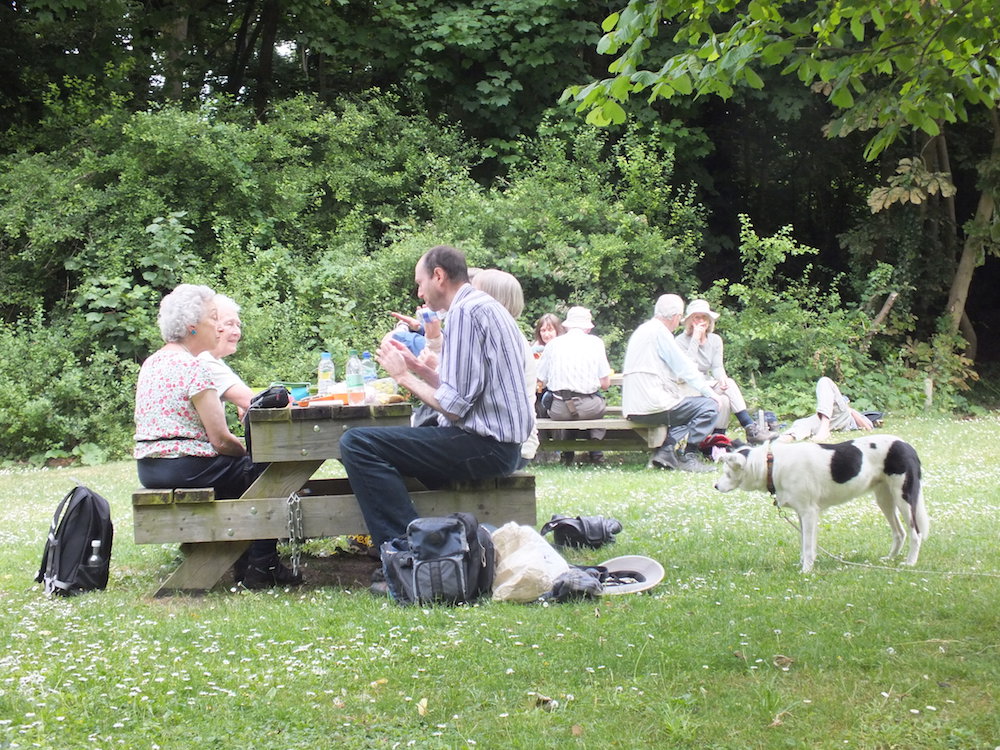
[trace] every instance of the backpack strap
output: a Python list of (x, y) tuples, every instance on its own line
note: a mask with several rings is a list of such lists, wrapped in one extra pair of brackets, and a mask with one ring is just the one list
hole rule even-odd
[(61, 543), (56, 534), (63, 511), (67, 504), (73, 499), (80, 488), (74, 486), (66, 495), (58, 505), (54, 513), (49, 532), (39, 571), (35, 579), (36, 582), (44, 582), (45, 593), (51, 594), (56, 587), (65, 590), (69, 586), (64, 582), (58, 581), (54, 575), (58, 572), (61, 559)]

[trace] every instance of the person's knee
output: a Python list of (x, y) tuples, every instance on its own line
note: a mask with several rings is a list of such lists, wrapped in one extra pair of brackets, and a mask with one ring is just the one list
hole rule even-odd
[(703, 408), (700, 413), (702, 417), (715, 419), (718, 415), (719, 410), (717, 403), (713, 400), (705, 398)]
[(349, 461), (351, 456), (368, 453), (371, 449), (367, 436), (363, 428), (354, 428), (346, 431), (341, 437), (339, 443), (341, 458), (347, 457)]

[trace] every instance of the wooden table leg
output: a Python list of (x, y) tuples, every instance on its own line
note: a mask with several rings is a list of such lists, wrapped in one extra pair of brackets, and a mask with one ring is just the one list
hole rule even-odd
[[(233, 564), (248, 547), (249, 541), (218, 541), (191, 543), (180, 545), (185, 557), (179, 566), (157, 590), (153, 596), (162, 597), (177, 593), (204, 593), (215, 587)], [(321, 459), (311, 461), (272, 463), (240, 498), (249, 499), (287, 496), (303, 487), (316, 470), (324, 463)]]
[(184, 558), (181, 564), (159, 588), (153, 596), (160, 597), (181, 593), (205, 593), (217, 585), (227, 571), (249, 546), (250, 541), (234, 541), (232, 542), (211, 542), (182, 544), (181, 548)]

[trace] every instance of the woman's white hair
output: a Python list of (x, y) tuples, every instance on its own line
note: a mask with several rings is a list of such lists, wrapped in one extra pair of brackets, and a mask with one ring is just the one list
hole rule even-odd
[(206, 306), (215, 300), (215, 291), (205, 285), (181, 284), (162, 299), (158, 316), (158, 323), (163, 340), (168, 343), (177, 343), (189, 334), (191, 328), (195, 328), (204, 316)]
[(230, 297), (221, 293), (216, 293), (215, 298), (216, 305), (220, 308), (227, 307), (232, 309), (239, 313), (241, 310), (240, 305)]

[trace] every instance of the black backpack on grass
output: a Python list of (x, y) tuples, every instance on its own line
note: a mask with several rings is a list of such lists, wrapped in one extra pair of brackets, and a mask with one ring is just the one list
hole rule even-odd
[(490, 532), (479, 524), (473, 514), (458, 512), (445, 517), (422, 517), (409, 522), (405, 535), (383, 543), (380, 552), (390, 595), (400, 604), (457, 604), (471, 602), (491, 591), (495, 570), (495, 550)]
[(87, 487), (78, 486), (67, 494), (59, 504), (53, 517), (36, 581), (43, 583), (46, 593), (64, 596), (70, 596), (93, 589), (105, 589), (109, 578), (109, 569), (113, 538), (113, 528), (108, 501)]

